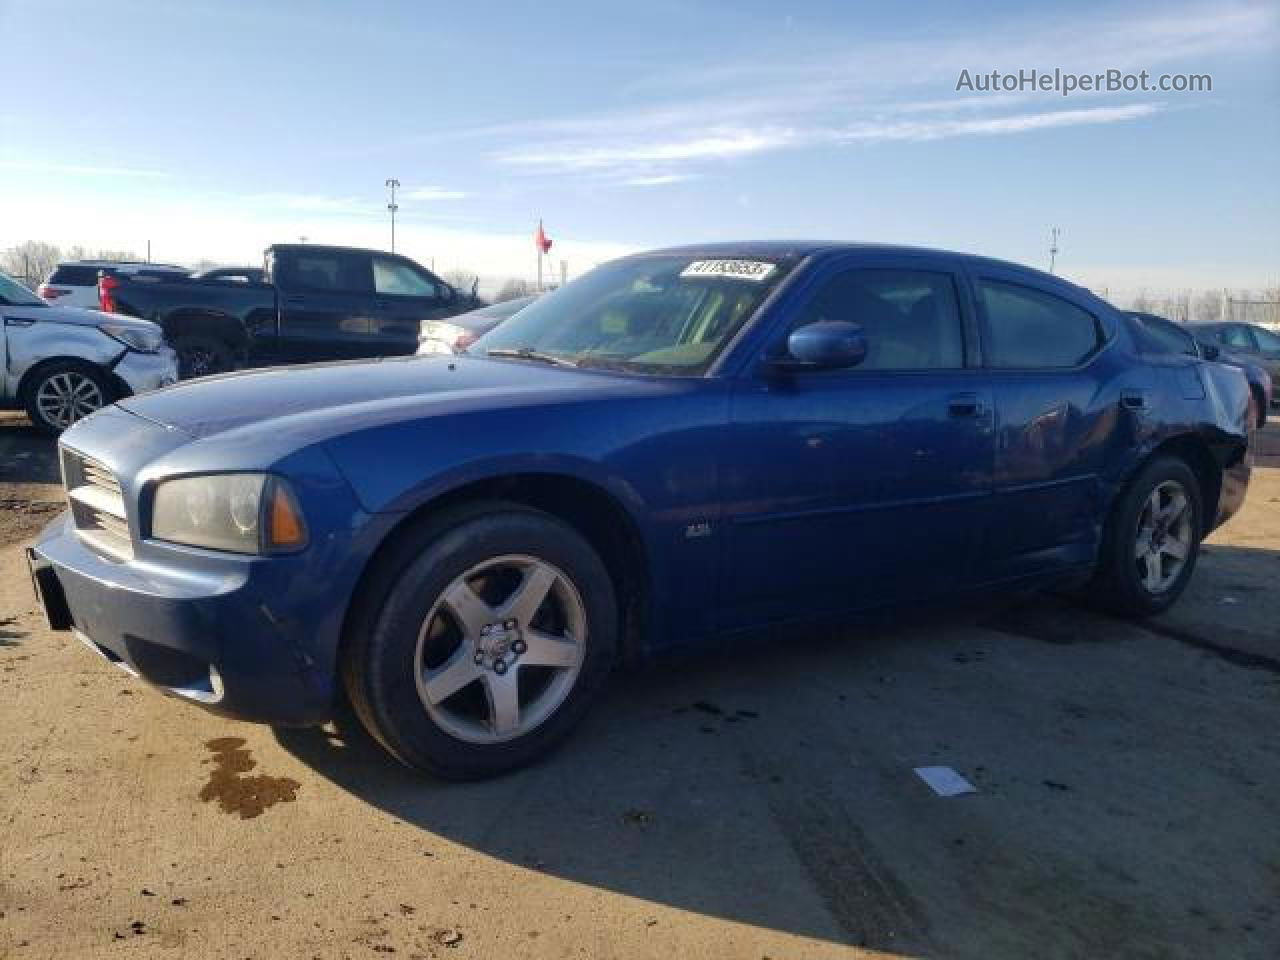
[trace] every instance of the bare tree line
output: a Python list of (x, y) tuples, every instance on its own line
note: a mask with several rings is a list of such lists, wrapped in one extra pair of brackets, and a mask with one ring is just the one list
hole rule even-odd
[(1280, 286), (1258, 290), (1240, 289), (1186, 290), (1171, 294), (1152, 294), (1142, 290), (1125, 302), (1115, 304), (1126, 309), (1163, 316), (1180, 323), (1217, 322), (1222, 320), (1280, 327)]
[(115, 260), (142, 260), (146, 258), (133, 251), (110, 249), (95, 249), (77, 245), (66, 248), (40, 241), (28, 241), (0, 252), (0, 270), (21, 280), (29, 286), (34, 286), (45, 281), (59, 262), (86, 259)]

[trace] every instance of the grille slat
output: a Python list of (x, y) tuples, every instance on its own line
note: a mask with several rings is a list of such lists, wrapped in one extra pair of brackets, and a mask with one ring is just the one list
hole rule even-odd
[(63, 477), (76, 530), (84, 541), (99, 551), (117, 559), (132, 559), (133, 551), (122, 487), (110, 468), (98, 461), (70, 449), (62, 448)]

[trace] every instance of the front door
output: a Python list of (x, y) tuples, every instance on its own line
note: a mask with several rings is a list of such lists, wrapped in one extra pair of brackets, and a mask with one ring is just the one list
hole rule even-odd
[(777, 373), (765, 362), (744, 379), (734, 397), (731, 434), (723, 478), (727, 530), (725, 604), (730, 627), (756, 622), (822, 616), (941, 593), (966, 584), (987, 515), (994, 454), (991, 392), (967, 356), (966, 305), (956, 273), (935, 258), (898, 258), (887, 262), (843, 261), (828, 267), (790, 323), (784, 323), (770, 350), (784, 349), (787, 333), (799, 326), (825, 320), (849, 320), (862, 326), (869, 346), (865, 361), (847, 370)]
[(371, 355), (403, 355), (416, 353), (421, 322), (446, 315), (448, 303), (446, 287), (417, 265), (397, 257), (373, 256), (373, 276), (375, 300), (369, 349)]
[(373, 316), (372, 277), (369, 254), (319, 248), (314, 251), (304, 249), (281, 251), (273, 268), (279, 301), (280, 324), (277, 343), (278, 361), (289, 363), (358, 358), (369, 355)]

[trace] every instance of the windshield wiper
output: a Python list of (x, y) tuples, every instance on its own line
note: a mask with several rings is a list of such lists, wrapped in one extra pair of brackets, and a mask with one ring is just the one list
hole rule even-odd
[(577, 367), (577, 363), (561, 356), (536, 350), (531, 347), (526, 346), (515, 348), (498, 348), (486, 350), (486, 356), (500, 358), (511, 358), (537, 361), (557, 366)]

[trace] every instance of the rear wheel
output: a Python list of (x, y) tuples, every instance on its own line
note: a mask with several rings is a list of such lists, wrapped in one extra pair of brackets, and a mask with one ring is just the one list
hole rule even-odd
[(180, 379), (186, 379), (207, 376), (232, 370), (234, 365), (234, 352), (230, 344), (217, 338), (198, 334), (181, 334), (171, 340), (171, 345), (177, 354)]
[(76, 422), (111, 402), (115, 398), (107, 378), (99, 369), (87, 363), (69, 360), (52, 363), (37, 371), (25, 390), (24, 404), (30, 418), (37, 429), (52, 436), (60, 433)]
[(1185, 589), (1198, 557), (1203, 510), (1199, 482), (1185, 461), (1165, 456), (1146, 466), (1123, 493), (1108, 524), (1095, 583), (1100, 588), (1106, 605), (1120, 615), (1140, 617), (1158, 614), (1172, 605)]
[(610, 670), (616, 645), (617, 612), (611, 580), (599, 557), (581, 535), (555, 517), (514, 504), (471, 506), (412, 532), (369, 580), (382, 589), (358, 602), (344, 657), (344, 685), (362, 723), (396, 756), (409, 765), (449, 779), (481, 779), (527, 763), (559, 744), (585, 712)]

